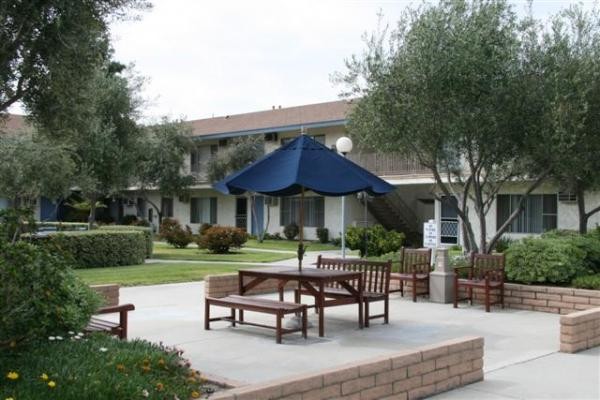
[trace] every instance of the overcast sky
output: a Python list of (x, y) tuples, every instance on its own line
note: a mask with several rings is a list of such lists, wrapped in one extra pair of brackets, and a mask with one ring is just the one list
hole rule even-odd
[[(366, 31), (371, 32), (376, 28), (378, 9), (384, 13), (384, 21), (394, 23), (406, 5), (419, 3), (402, 0), (390, 1), (366, 0), (216, 0), (209, 1), (187, 0), (152, 0), (153, 9), (140, 15), (140, 20), (117, 22), (112, 25), (113, 44), (117, 61), (135, 64), (135, 71), (147, 79), (143, 95), (149, 101), (145, 111), (146, 119), (154, 119), (164, 115), (194, 119), (269, 109), (274, 105), (283, 107), (336, 100), (340, 89), (330, 82), (330, 74), (344, 69), (343, 60), (365, 48), (360, 36)], [(556, 12), (568, 1), (534, 1), (534, 13), (541, 16)], [(526, 1), (514, 1), (519, 11), (525, 9)]]

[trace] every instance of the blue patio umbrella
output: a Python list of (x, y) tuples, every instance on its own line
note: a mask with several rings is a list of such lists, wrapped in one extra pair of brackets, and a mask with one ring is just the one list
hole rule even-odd
[(239, 171), (232, 174), (212, 186), (221, 193), (238, 195), (247, 192), (253, 192), (271, 196), (291, 196), (300, 194), (302, 198), (300, 205), (300, 240), (298, 252), (299, 268), (301, 268), (304, 250), (303, 241), (303, 199), (305, 191), (312, 191), (323, 196), (341, 196), (364, 191), (373, 196), (383, 195), (394, 190), (394, 187), (375, 175), (323, 145), (307, 135), (301, 135), (294, 140), (270, 153)]

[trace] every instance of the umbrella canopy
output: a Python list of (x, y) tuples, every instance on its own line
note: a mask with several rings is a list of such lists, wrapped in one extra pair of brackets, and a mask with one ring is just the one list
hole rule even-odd
[(216, 183), (213, 187), (222, 193), (239, 195), (247, 191), (259, 193), (271, 196), (290, 196), (299, 194), (304, 190), (310, 190), (318, 194), (326, 196), (342, 196), (363, 191), (373, 196), (382, 195), (394, 190), (393, 186), (349, 160), (328, 148), (307, 135), (300, 135), (299, 137), (237, 172)]
[(306, 135), (302, 135), (239, 171), (232, 174), (212, 186), (221, 193), (237, 195), (247, 192), (253, 192), (271, 196), (291, 196), (299, 194), (303, 197), (300, 203), (300, 228), (298, 252), (299, 269), (302, 269), (302, 260), (304, 252), (303, 239), (303, 199), (305, 190), (309, 190), (324, 196), (342, 196), (363, 191), (373, 196), (378, 196), (393, 191), (394, 187), (378, 177)]

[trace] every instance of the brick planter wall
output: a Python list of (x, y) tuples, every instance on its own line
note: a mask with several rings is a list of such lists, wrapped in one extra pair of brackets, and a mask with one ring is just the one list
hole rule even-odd
[[(212, 275), (205, 277), (205, 296), (219, 298), (232, 294), (238, 294), (239, 289), (238, 284), (238, 273), (230, 273), (232, 274)], [(272, 293), (277, 291), (278, 287), (278, 282), (275, 280), (267, 280), (249, 291), (248, 294)], [(286, 285), (286, 289), (293, 289), (298, 283), (290, 282)]]
[(89, 286), (104, 298), (106, 302), (105, 302), (104, 306), (115, 306), (119, 304), (119, 284), (107, 284), (103, 285), (95, 285)]
[(217, 393), (211, 400), (231, 400), (254, 399), (266, 400), (349, 399), (418, 399), (478, 381), (483, 380), (483, 337), (464, 337), (458, 339), (447, 341), (424, 347), (383, 356), (314, 373), (264, 383), (245, 386)]
[[(505, 283), (505, 307), (515, 309), (527, 310), (563, 314), (568, 314), (577, 311), (590, 309), (600, 306), (600, 290), (591, 290), (545, 286), (524, 285), (509, 283)], [(474, 290), (475, 302), (483, 303), (484, 295), (482, 290)], [(492, 300), (495, 301), (496, 297), (492, 294)], [(461, 296), (465, 295), (465, 292), (461, 290)]]
[(600, 306), (589, 310), (577, 312), (561, 316), (560, 321), (561, 328), (560, 341), (560, 352), (571, 353), (576, 352), (600, 345)]

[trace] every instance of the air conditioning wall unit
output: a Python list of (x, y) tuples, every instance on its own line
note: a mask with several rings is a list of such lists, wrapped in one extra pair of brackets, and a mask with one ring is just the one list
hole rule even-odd
[(573, 203), (577, 202), (577, 194), (569, 191), (559, 191), (558, 194), (558, 199), (560, 202), (567, 203)]
[(265, 133), (264, 137), (265, 141), (269, 141), (273, 142), (274, 141), (276, 142), (278, 139), (278, 133), (276, 132), (267, 132), (269, 133)]
[(265, 204), (268, 206), (274, 206), (272, 207), (278, 206), (279, 200), (279, 198), (275, 197), (267, 196), (265, 199)]

